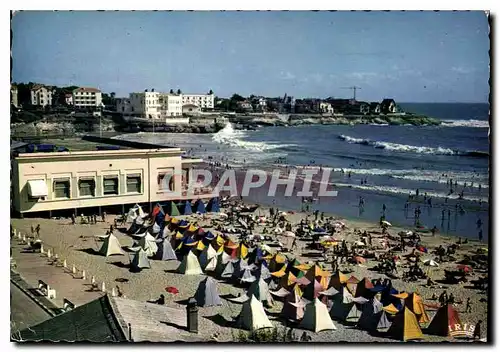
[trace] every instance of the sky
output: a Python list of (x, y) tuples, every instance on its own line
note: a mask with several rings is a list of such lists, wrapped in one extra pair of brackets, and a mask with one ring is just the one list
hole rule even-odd
[(94, 87), (123, 96), (153, 88), (157, 91), (167, 91), (180, 88), (184, 93), (205, 93), (212, 89), (217, 96), (227, 97), (235, 93), (249, 95), (309, 97), (352, 97), (351, 86), (358, 86), (357, 99), (371, 101), (392, 98), (400, 102), (487, 102), (489, 94), (489, 25), (485, 12), (314, 12), (310, 11), (276, 12), (139, 12), (113, 11), (101, 12), (81, 11), (71, 12), (26, 11), (16, 13), (12, 21), (12, 81), (17, 82), (34, 82), (59, 86), (73, 85)]

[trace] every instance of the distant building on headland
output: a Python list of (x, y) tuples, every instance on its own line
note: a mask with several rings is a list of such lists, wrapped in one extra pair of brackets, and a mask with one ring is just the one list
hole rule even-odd
[(41, 106), (43, 107), (52, 105), (52, 99), (53, 91), (51, 87), (45, 86), (41, 84), (34, 84), (30, 91), (31, 95), (31, 105), (37, 106)]
[(65, 101), (67, 105), (73, 105), (73, 95), (71, 94), (65, 94)]
[(394, 113), (398, 112), (398, 109), (395, 101), (393, 100), (395, 99), (383, 99), (382, 103), (380, 104), (380, 108), (381, 112), (385, 114), (390, 113)]
[(72, 95), (72, 104), (76, 109), (85, 110), (96, 110), (102, 107), (102, 93), (99, 89), (95, 88), (87, 87), (81, 87), (73, 90)]
[[(125, 116), (142, 118), (155, 120), (160, 119), (167, 123), (175, 121), (178, 122), (185, 112), (193, 114), (198, 113), (202, 110), (213, 110), (214, 106), (214, 95), (211, 91), (209, 94), (183, 94), (179, 91), (175, 94), (172, 89), (169, 93), (155, 92), (153, 88), (151, 91), (146, 90), (140, 93), (130, 93), (128, 98), (116, 98), (116, 105), (117, 112)], [(184, 123), (189, 120), (181, 119)]]
[(18, 89), (16, 85), (11, 85), (11, 105), (15, 106), (16, 108), (19, 107), (18, 93)]

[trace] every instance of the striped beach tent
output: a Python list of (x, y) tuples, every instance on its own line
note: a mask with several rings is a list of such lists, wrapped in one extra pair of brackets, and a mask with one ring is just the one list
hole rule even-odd
[(396, 315), (387, 333), (389, 336), (402, 341), (414, 340), (423, 338), (423, 334), (418, 322), (417, 318), (413, 312), (405, 306), (404, 309)]
[(201, 214), (206, 213), (206, 209), (204, 204), (202, 200), (200, 199), (199, 199), (195, 202), (194, 207), (194, 212), (199, 213)]
[(208, 212), (219, 212), (220, 210), (219, 198), (215, 197), (216, 198), (211, 198), (207, 205), (206, 210)]

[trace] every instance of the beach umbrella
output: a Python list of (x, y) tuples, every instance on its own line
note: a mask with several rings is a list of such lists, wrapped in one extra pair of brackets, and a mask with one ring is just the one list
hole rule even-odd
[(465, 265), (461, 264), (456, 266), (457, 269), (465, 272), (472, 272), (472, 267), (468, 266), (470, 265)]
[(440, 266), (438, 265), (440, 264), (435, 261), (431, 259), (428, 259), (424, 261), (424, 265), (429, 266), (435, 267)]
[(381, 225), (391, 226), (393, 225), (389, 222), (384, 220), (385, 221), (380, 222), (383, 224)]
[(367, 260), (364, 258), (360, 256), (355, 256), (354, 259), (357, 264), (362, 264), (366, 263)]

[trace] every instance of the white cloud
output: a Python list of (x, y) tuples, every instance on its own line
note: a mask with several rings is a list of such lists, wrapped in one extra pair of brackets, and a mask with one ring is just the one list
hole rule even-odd
[(288, 80), (292, 80), (296, 78), (296, 76), (290, 72), (289, 71), (283, 72), (284, 71), (280, 72), (280, 77), (283, 79)]
[(474, 70), (474, 69), (461, 66), (453, 66), (455, 67), (451, 67), (451, 71), (463, 74), (467, 74), (473, 72)]

